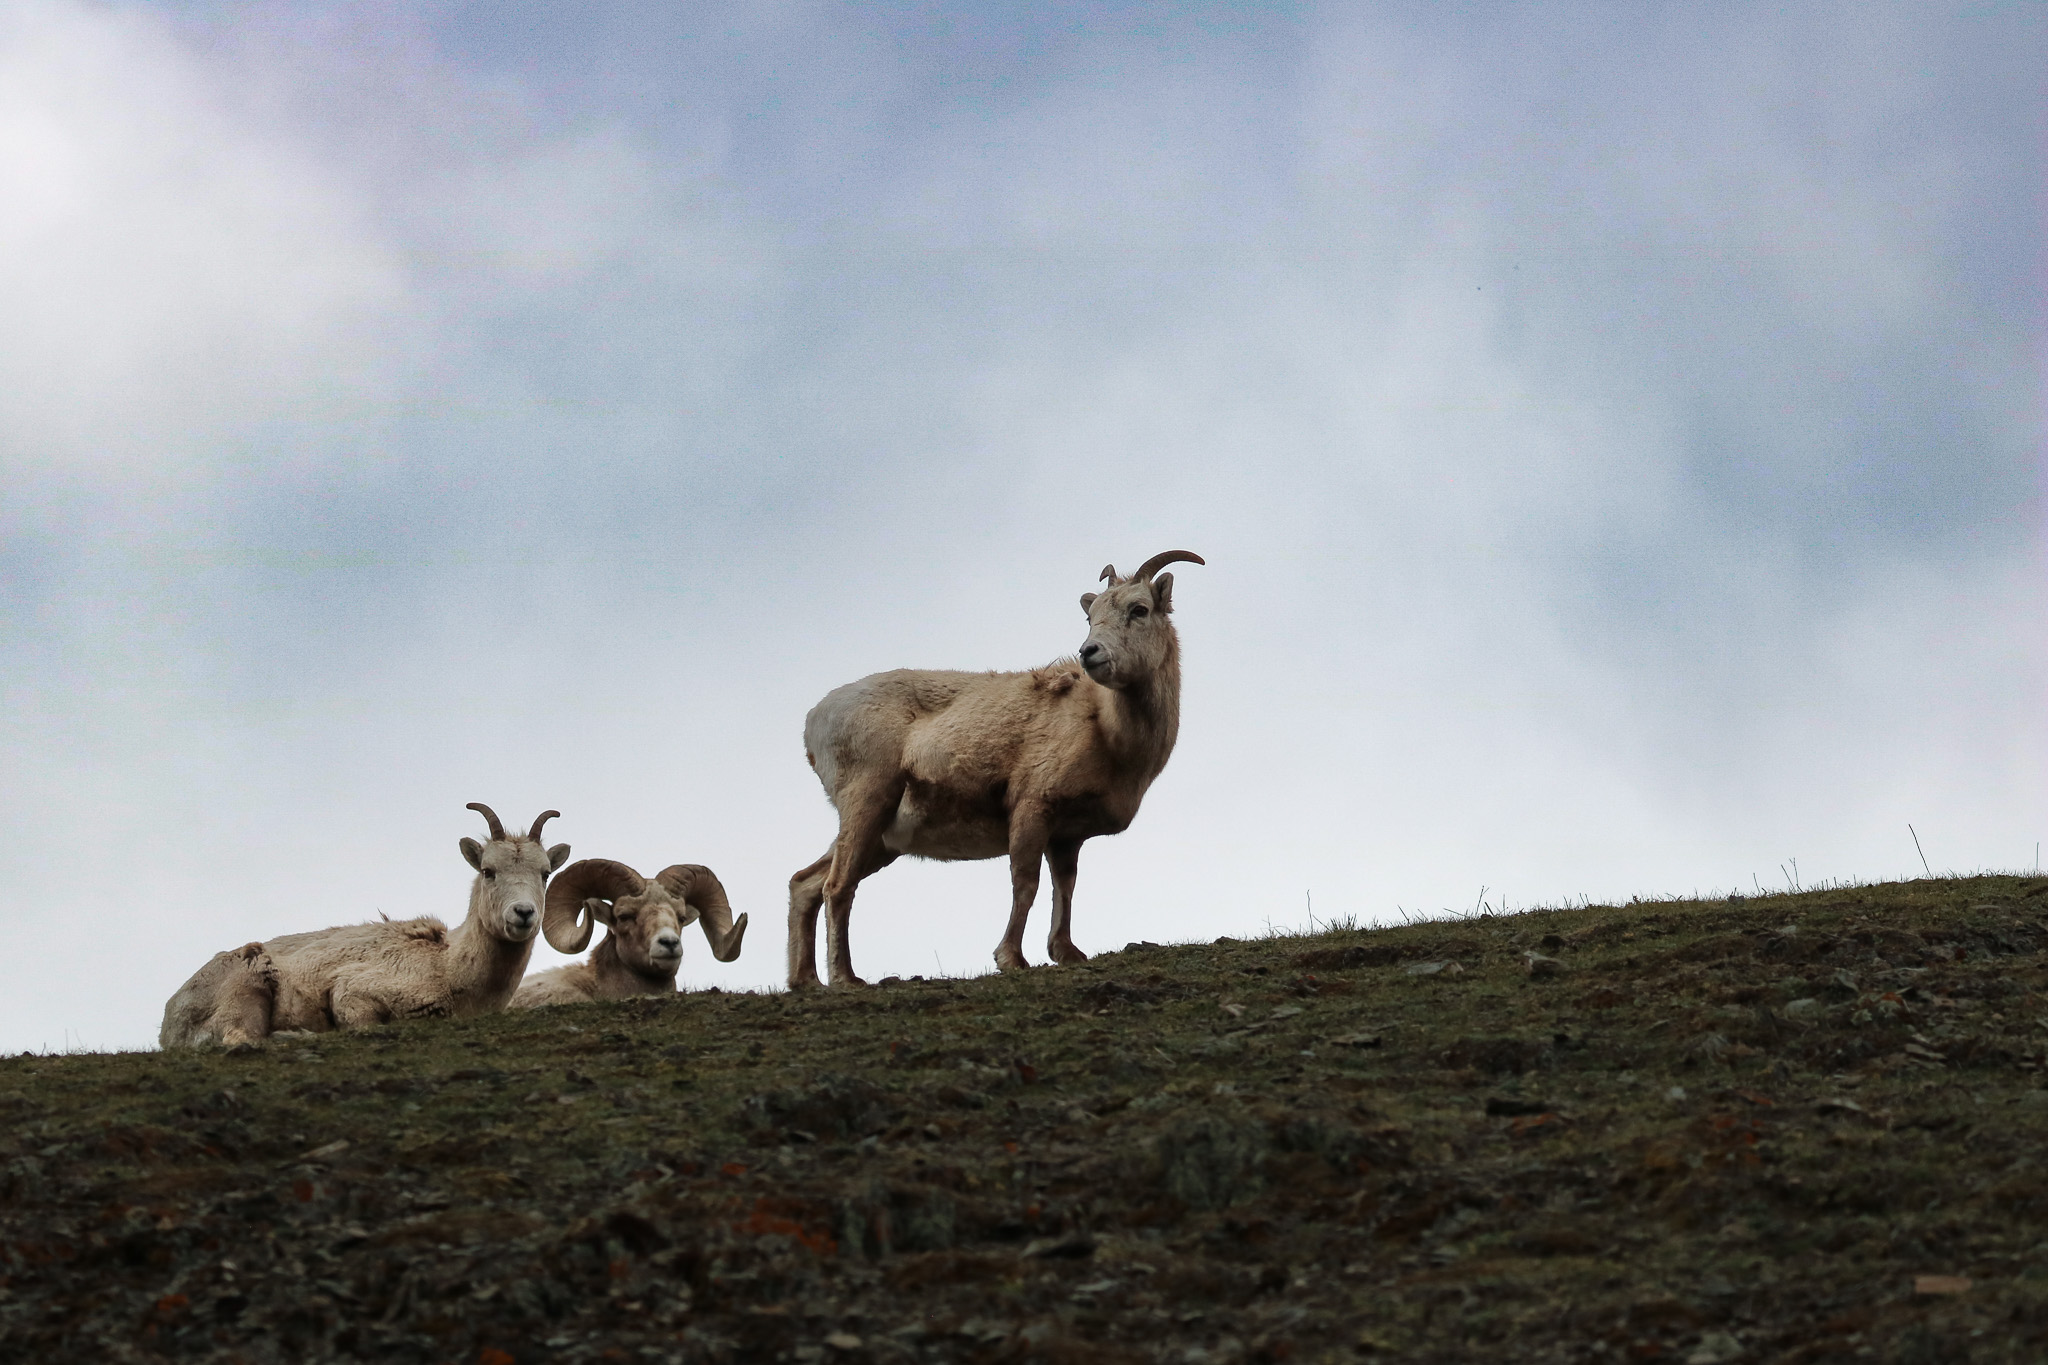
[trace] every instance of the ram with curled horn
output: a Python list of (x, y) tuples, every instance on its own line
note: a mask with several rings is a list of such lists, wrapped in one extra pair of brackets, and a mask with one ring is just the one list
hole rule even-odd
[(460, 853), (473, 870), (466, 918), (451, 930), (436, 916), (380, 921), (279, 936), (214, 956), (167, 1003), (160, 1039), (161, 1047), (254, 1043), (273, 1033), (357, 1028), (407, 1018), (471, 1016), (503, 1009), (521, 983), (539, 923), (548, 879), (569, 857), (569, 845), (542, 846), (541, 829), (560, 812), (544, 811), (524, 834), (509, 833), (488, 805), (469, 803), (485, 819), (489, 840), (459, 839)]
[(1126, 829), (1173, 750), (1178, 734), (1181, 674), (1179, 638), (1171, 620), (1174, 580), (1166, 565), (1205, 562), (1191, 551), (1173, 550), (1149, 558), (1127, 579), (1104, 567), (1104, 589), (1080, 597), (1090, 630), (1077, 656), (1030, 671), (982, 673), (904, 670), (875, 674), (832, 691), (809, 712), (805, 725), (806, 753), (839, 817), (838, 835), (823, 856), (790, 878), (789, 985), (817, 986), (816, 925), (825, 906), (830, 984), (857, 985), (847, 937), (851, 906), (859, 882), (904, 854), (947, 861), (1008, 857), (1012, 891), (1009, 923), (993, 956), (1005, 972), (1024, 968), (1023, 935), (1044, 864), (1053, 878), (1049, 957), (1061, 965), (1087, 959), (1071, 940), (1072, 900), (1082, 842)]
[(606, 924), (608, 934), (585, 961), (537, 973), (526, 980), (509, 1004), (518, 1008), (673, 994), (683, 954), (681, 930), (693, 922), (700, 923), (715, 960), (731, 963), (740, 953), (748, 916), (734, 917), (722, 883), (706, 866), (675, 864), (648, 879), (623, 862), (587, 858), (565, 868), (550, 885), (542, 922), (543, 934), (555, 950), (571, 955), (584, 951), (596, 923)]

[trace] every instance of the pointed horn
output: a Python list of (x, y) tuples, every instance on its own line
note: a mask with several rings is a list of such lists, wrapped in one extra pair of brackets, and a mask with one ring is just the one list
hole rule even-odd
[(1133, 577), (1140, 580), (1150, 580), (1157, 571), (1172, 563), (1181, 562), (1188, 562), (1200, 565), (1205, 564), (1205, 560), (1193, 552), (1182, 550), (1171, 550), (1151, 557), (1138, 569)]
[(494, 841), (506, 838), (502, 823), (489, 806), (477, 802), (467, 803), (466, 808), (479, 812), (486, 820), (489, 828), (490, 838)]
[(1124, 581), (1117, 577), (1113, 564), (1106, 564), (1099, 576), (1099, 580), (1114, 586)]
[(611, 860), (587, 859), (570, 864), (552, 879), (547, 889), (542, 926), (544, 935), (551, 946), (563, 954), (579, 954), (587, 945), (598, 920), (610, 924), (610, 912), (606, 903), (646, 890), (646, 881), (631, 867)]
[(700, 865), (674, 865), (657, 874), (656, 879), (674, 895), (696, 910), (714, 956), (719, 962), (732, 962), (739, 956), (748, 918), (745, 913), (734, 918), (724, 888), (710, 869)]
[(543, 827), (549, 819), (559, 817), (561, 812), (554, 810), (546, 810), (536, 817), (526, 837), (531, 840), (538, 842)]

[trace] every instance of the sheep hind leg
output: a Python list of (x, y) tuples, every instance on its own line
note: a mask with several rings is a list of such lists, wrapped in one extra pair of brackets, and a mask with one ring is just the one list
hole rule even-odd
[(833, 849), (829, 848), (821, 858), (794, 874), (789, 881), (790, 894), (788, 936), (788, 985), (793, 991), (821, 985), (816, 963), (816, 931), (819, 912), (824, 900), (824, 882), (833, 858)]
[(843, 909), (837, 911), (827, 920), (827, 957), (831, 965), (831, 986), (859, 986), (867, 983), (852, 972), (848, 935), (851, 904), (857, 884), (876, 872), (896, 861), (899, 855), (876, 844), (871, 847), (859, 863), (844, 893)]
[(276, 969), (262, 943), (250, 943), (235, 953), (240, 960), (239, 969), (223, 984), (217, 999), (213, 1018), (221, 1044), (231, 1047), (254, 1046), (272, 1033), (277, 991)]
[(881, 838), (901, 796), (900, 788), (880, 793), (846, 813), (823, 888), (828, 913), (826, 953), (830, 986), (837, 988), (867, 984), (853, 972), (848, 934), (851, 908), (857, 886), (863, 879), (893, 862), (897, 856), (882, 845)]
[(1045, 857), (1053, 880), (1051, 924), (1047, 947), (1049, 961), (1061, 965), (1070, 965), (1088, 961), (1088, 955), (1077, 948), (1071, 940), (1072, 897), (1077, 876), (1080, 841), (1049, 843)]
[(159, 1044), (165, 1048), (213, 1043), (231, 1047), (255, 1045), (271, 1034), (278, 982), (274, 965), (261, 941), (216, 954), (186, 983), (168, 1005)]

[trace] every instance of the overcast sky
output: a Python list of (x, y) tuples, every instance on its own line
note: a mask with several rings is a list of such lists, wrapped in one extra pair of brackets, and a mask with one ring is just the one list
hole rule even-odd
[[(836, 824), (802, 753), (802, 715), (830, 687), (891, 666), (1027, 668), (1077, 649), (1097, 570), (1182, 546), (1209, 559), (1176, 572), (1186, 671), (1182, 743), (1130, 832), (1085, 848), (1074, 925), (1082, 948), (1252, 933), (1319, 920), (1781, 886), (1921, 875), (1909, 821), (1935, 871), (2031, 868), (2048, 823), (2041, 503), (2045, 12), (2041, 7), (1078, 3), (168, 5), (17, 0), (0, 9), (0, 805), (6, 824), (0, 1049), (153, 1047), (164, 998), (216, 949), (383, 913), (463, 915), (476, 799), (522, 825), (547, 806), (578, 856), (712, 865), (753, 927), (734, 965), (688, 941), (685, 983), (753, 989), (782, 981), (786, 877), (825, 848)], [(863, 975), (988, 971), (1008, 903), (998, 863), (897, 865), (863, 886), (851, 939)]]

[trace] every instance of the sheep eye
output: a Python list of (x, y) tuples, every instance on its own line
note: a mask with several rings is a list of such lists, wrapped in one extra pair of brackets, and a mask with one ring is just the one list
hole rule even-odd
[(497, 874), (494, 869), (484, 868), (482, 874), (486, 880), (494, 880)]
[(1134, 605), (1129, 612), (1132, 619), (1137, 619), (1145, 617), (1149, 615), (1149, 607), (1142, 605)]

